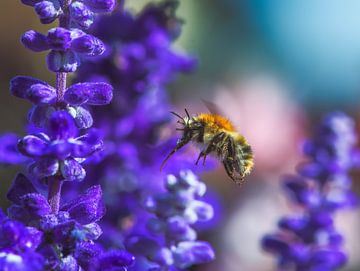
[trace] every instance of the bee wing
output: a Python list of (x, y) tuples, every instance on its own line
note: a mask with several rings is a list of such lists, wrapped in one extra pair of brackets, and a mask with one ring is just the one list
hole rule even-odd
[(224, 111), (223, 113), (219, 106), (212, 102), (204, 99), (201, 99), (204, 104), (209, 111), (211, 113), (217, 115), (225, 116)]

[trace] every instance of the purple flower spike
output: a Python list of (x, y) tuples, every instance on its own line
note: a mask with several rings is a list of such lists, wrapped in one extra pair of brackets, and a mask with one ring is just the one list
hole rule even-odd
[[(174, 13), (175, 2), (150, 5), (136, 17), (124, 12), (120, 7), (121, 27), (110, 23), (109, 32), (121, 33), (114, 39), (98, 33), (108, 44), (85, 31), (93, 23), (95, 14), (113, 10), (117, 0), (21, 0), (24, 4), (32, 6), (42, 22), (47, 24), (58, 20), (58, 27), (49, 30), (47, 36), (32, 30), (23, 35), (22, 42), (27, 48), (37, 52), (49, 50), (47, 57), (48, 69), (56, 73), (56, 82), (52, 86), (42, 81), (28, 77), (17, 77), (11, 83), (11, 92), (17, 97), (31, 101), (33, 106), (28, 116), (30, 133), (22, 137), (17, 145), (18, 151), (25, 155), (28, 163), (27, 171), (40, 190), (36, 190), (25, 176), (18, 176), (7, 196), (14, 202), (8, 210), (8, 217), (0, 213), (0, 270), (87, 270), (91, 271), (110, 270), (127, 270), (135, 261), (134, 256), (122, 249), (121, 238), (115, 238), (120, 232), (111, 237), (121, 250), (114, 249), (108, 252), (96, 242), (103, 233), (115, 233), (107, 228), (103, 231), (97, 222), (105, 215), (105, 209), (100, 186), (93, 186), (84, 193), (72, 190), (61, 192), (65, 181), (82, 181), (86, 175), (85, 168), (92, 171), (93, 166), (84, 167), (99, 161), (108, 153), (116, 153), (116, 159), (105, 159), (123, 167), (119, 176), (119, 169), (112, 171), (114, 178), (122, 180), (121, 184), (114, 183), (114, 189), (106, 189), (117, 193), (116, 189), (142, 195), (142, 184), (139, 180), (152, 170), (147, 166), (140, 175), (138, 169), (144, 161), (155, 164), (164, 149), (155, 150), (156, 156), (149, 155), (152, 143), (157, 141), (159, 128), (167, 121), (167, 105), (161, 105), (158, 101), (166, 101), (166, 96), (160, 93), (174, 73), (185, 70), (186, 57), (173, 52), (170, 48), (175, 32), (179, 33), (180, 24)], [(134, 247), (142, 247), (144, 254), (139, 253), (140, 263), (144, 260), (153, 266), (142, 270), (154, 268), (161, 270), (177, 270), (181, 264), (174, 262), (174, 255), (187, 261), (187, 266), (208, 261), (210, 254), (207, 247), (196, 240), (197, 233), (192, 226), (194, 222), (211, 219), (212, 215), (211, 207), (201, 203), (199, 198), (205, 193), (204, 187), (193, 175), (185, 174), (175, 178), (186, 183), (153, 198), (152, 217), (147, 224), (150, 231), (159, 234), (159, 238), (141, 238), (134, 241)], [(81, 60), (86, 61), (87, 57), (99, 56), (105, 52), (105, 48), (109, 49), (104, 56), (90, 59), (94, 62), (107, 61), (111, 69), (115, 65), (115, 72), (92, 77), (90, 83), (68, 84), (68, 74), (78, 69)], [(110, 103), (113, 97), (113, 89), (106, 81), (120, 86), (119, 106), (113, 108), (122, 123), (112, 122), (108, 128), (89, 129), (93, 124), (92, 105), (105, 105)], [(130, 142), (115, 144), (105, 152), (98, 153), (102, 150), (104, 143), (102, 139), (111, 129), (116, 136), (142, 142), (139, 147)], [(130, 212), (123, 212), (123, 206), (136, 205), (134, 209), (142, 209), (140, 200), (129, 199), (127, 194), (116, 200), (120, 215), (128, 216)], [(131, 223), (116, 218), (120, 225), (124, 224), (128, 233), (132, 233)], [(128, 108), (139, 110), (136, 114), (128, 114)], [(140, 134), (133, 133), (137, 126), (142, 127)], [(106, 70), (102, 64), (92, 66)], [(128, 171), (128, 165), (132, 166), (133, 172)], [(133, 157), (126, 162), (128, 154)], [(74, 200), (70, 195), (78, 195)], [(105, 174), (102, 179), (109, 180)], [(117, 75), (115, 81), (111, 75)]]
[(21, 41), (24, 46), (29, 49), (35, 52), (41, 52), (50, 49), (50, 47), (48, 44), (46, 36), (36, 31), (32, 30), (25, 32), (21, 38)]
[[(31, 77), (21, 76), (16, 77), (11, 81), (10, 88), (12, 94), (17, 97), (29, 100), (33, 105), (28, 115), (30, 134), (25, 135), (19, 141), (16, 135), (0, 137), (4, 157), (0, 157), (0, 162), (16, 161), (27, 162), (27, 172), (41, 189), (37, 191), (30, 181), (22, 174), (17, 175), (7, 195), (13, 204), (8, 208), (8, 217), (0, 211), (0, 270), (29, 271), (58, 270), (68, 271), (87, 270), (124, 270), (134, 261), (133, 256), (124, 251), (113, 251), (107, 254), (103, 248), (94, 244), (103, 232), (97, 221), (104, 217), (105, 211), (100, 186), (94, 186), (67, 204), (61, 210), (60, 206), (67, 194), (61, 192), (64, 181), (82, 181), (87, 174), (82, 164), (101, 150), (103, 144), (99, 133), (92, 130), (85, 130), (92, 126), (93, 120), (90, 109), (81, 103), (89, 105), (107, 105), (112, 99), (112, 87), (104, 83), (84, 83), (80, 86), (70, 86), (67, 93), (67, 73), (76, 71), (80, 63), (79, 56), (98, 56), (104, 52), (105, 46), (101, 40), (84, 32), (82, 28), (89, 28), (94, 18), (94, 12), (112, 10), (116, 1), (89, 1), (90, 6), (83, 0), (21, 0), (24, 4), (32, 6), (42, 22), (46, 24), (59, 20), (58, 26), (49, 30), (47, 36), (33, 30), (28, 31), (23, 35), (21, 40), (25, 47), (36, 52), (48, 50), (47, 61), (49, 70), (56, 73), (56, 82), (53, 87), (45, 82)], [(76, 98), (85, 100), (68, 103), (64, 95), (70, 100), (80, 93), (70, 94), (78, 87), (84, 91)]]
[(355, 147), (356, 141), (353, 121), (342, 113), (336, 112), (325, 117), (318, 130), (313, 140), (306, 142), (303, 153), (308, 157), (308, 161), (302, 163), (298, 170), (300, 176), (288, 176), (284, 178), (284, 186), (289, 197), (295, 205), (301, 206), (303, 211), (280, 218), (278, 225), (279, 229), (276, 233), (267, 235), (262, 239), (262, 247), (267, 251), (275, 255), (279, 260), (278, 268), (282, 270), (302, 270), (306, 271), (323, 270), (335, 271), (341, 268), (346, 264), (347, 258), (343, 248), (343, 236), (336, 231), (333, 218), (336, 211), (342, 208), (354, 207), (356, 201), (351, 189), (350, 169), (358, 166), (353, 158), (358, 151)]
[[(181, 269), (187, 268), (195, 264), (199, 264), (208, 262), (214, 259), (214, 253), (209, 243), (197, 241), (197, 234), (191, 225), (201, 220), (203, 221), (210, 220), (213, 214), (212, 208), (198, 199), (204, 195), (205, 188), (200, 184), (202, 184), (191, 171), (182, 171), (178, 176), (168, 175), (165, 182), (167, 192), (157, 194), (147, 200), (144, 204), (146, 209), (157, 216), (147, 220), (147, 228), (151, 233), (164, 236), (164, 241), (154, 239), (139, 235), (134, 235), (127, 239), (126, 243), (126, 247), (136, 255), (140, 255), (157, 264), (166, 270), (167, 267), (172, 266)], [(199, 193), (199, 186), (203, 192)], [(186, 198), (180, 195), (187, 194)], [(171, 244), (169, 246), (161, 244)]]
[(100, 186), (94, 186), (90, 188), (84, 193), (74, 200), (62, 206), (62, 210), (69, 212), (71, 217), (77, 221), (82, 224), (87, 224), (95, 222), (101, 219), (101, 218), (105, 213), (105, 208), (104, 204), (102, 200), (102, 192)]

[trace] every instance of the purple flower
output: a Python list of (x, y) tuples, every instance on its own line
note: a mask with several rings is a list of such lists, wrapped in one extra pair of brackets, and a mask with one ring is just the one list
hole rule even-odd
[[(170, 139), (160, 145), (160, 128), (169, 121), (167, 97), (163, 89), (177, 73), (191, 71), (195, 63), (193, 58), (177, 53), (171, 48), (171, 44), (179, 34), (180, 20), (175, 17), (176, 0), (148, 6), (137, 17), (118, 9), (114, 16), (104, 17), (97, 22), (92, 33), (84, 32), (92, 25), (96, 14), (111, 11), (115, 6), (116, 0), (21, 0), (24, 4), (33, 7), (41, 22), (47, 24), (58, 20), (59, 24), (44, 34), (31, 30), (26, 32), (21, 40), (25, 47), (36, 52), (49, 51), (46, 60), (49, 70), (56, 73), (56, 82), (53, 86), (39, 79), (25, 76), (17, 76), (10, 82), (10, 91), (14, 96), (30, 101), (33, 106), (28, 115), (30, 132), (18, 141), (17, 149), (27, 162), (26, 174), (17, 174), (7, 195), (12, 204), (8, 210), (8, 218), (1, 213), (0, 238), (0, 269), (31, 270), (127, 270), (131, 265), (134, 271), (142, 261), (146, 261), (150, 268), (161, 268), (182, 269), (212, 260), (214, 256), (211, 246), (205, 242), (197, 241), (197, 233), (192, 225), (198, 221), (208, 221), (214, 215), (211, 206), (199, 199), (205, 192), (205, 185), (200, 182), (189, 172), (182, 172), (178, 178), (169, 174), (166, 193), (155, 195), (147, 200), (144, 208), (141, 200), (153, 187), (160, 188), (156, 181), (164, 175), (158, 171), (159, 163)], [(68, 183), (63, 194), (62, 188), (65, 181), (81, 182), (87, 174), (95, 185), (82, 192), (85, 185)], [(84, 60), (86, 64), (77, 78), (78, 82), (67, 86), (68, 73), (76, 71)], [(106, 212), (102, 188), (96, 184), (99, 180), (103, 181), (105, 198), (109, 206), (109, 215), (101, 228), (100, 223)], [(114, 221), (123, 229), (115, 235), (121, 237), (116, 240), (111, 234), (115, 228), (109, 226)], [(114, 105), (108, 110), (94, 110), (92, 106), (108, 105), (114, 98)], [(113, 241), (99, 245), (103, 232), (107, 234), (104, 239)], [(132, 252), (138, 254), (140, 259), (136, 263)], [(99, 129), (90, 128), (96, 121)], [(109, 83), (114, 84), (116, 93), (113, 98), (113, 88)], [(122, 243), (124, 239), (128, 240), (126, 246)], [(145, 231), (142, 222), (147, 222)]]
[(65, 180), (75, 181), (81, 181), (85, 176), (85, 171), (80, 164), (85, 158), (102, 148), (102, 141), (94, 135), (90, 134), (81, 136), (77, 136), (78, 132), (75, 121), (71, 115), (65, 111), (55, 111), (50, 117), (47, 124), (48, 134), (40, 133), (32, 135), (28, 135), (19, 141), (18, 146), (19, 151), (24, 155), (33, 158), (33, 162), (30, 167), (31, 172), (36, 176), (45, 177), (61, 174)]
[(343, 113), (337, 112), (325, 117), (318, 130), (313, 140), (307, 142), (304, 147), (304, 153), (308, 158), (307, 162), (301, 164), (298, 170), (300, 176), (287, 176), (284, 181), (285, 190), (294, 204), (301, 206), (303, 211), (293, 215), (289, 215), (280, 219), (278, 223), (279, 230), (275, 233), (266, 235), (261, 242), (264, 249), (278, 257), (278, 265), (281, 270), (332, 270), (336, 270), (346, 265), (347, 257), (343, 247), (343, 237), (336, 229), (333, 219), (335, 212), (344, 208), (354, 207), (357, 201), (356, 197), (351, 191), (349, 171), (353, 168), (358, 166), (356, 158), (358, 151), (355, 147), (356, 141), (353, 121)]
[(42, 23), (50, 23), (59, 18), (59, 26), (49, 30), (47, 36), (33, 30), (25, 32), (21, 40), (26, 47), (35, 52), (50, 50), (47, 59), (49, 70), (56, 72), (56, 82), (55, 87), (41, 80), (25, 76), (17, 76), (10, 82), (10, 91), (14, 96), (29, 100), (33, 105), (29, 115), (29, 124), (32, 128), (31, 133), (18, 140), (13, 136), (3, 136), (5, 154), (9, 154), (8, 160), (12, 163), (16, 161), (28, 163), (28, 177), (24, 174), (17, 174), (6, 196), (13, 203), (8, 209), (8, 217), (0, 212), (0, 270), (81, 270), (119, 270), (123, 270), (133, 262), (133, 255), (123, 250), (106, 251), (100, 246), (96, 246), (95, 241), (103, 234), (98, 222), (106, 214), (100, 186), (92, 186), (83, 193), (79, 192), (69, 200), (61, 196), (63, 181), (81, 181), (87, 176), (82, 164), (85, 160), (101, 149), (103, 144), (98, 131), (90, 128), (94, 122), (87, 106), (109, 104), (112, 98), (112, 87), (108, 84), (100, 82), (80, 83), (67, 87), (67, 73), (75, 71), (79, 64), (79, 59), (82, 55), (95, 56), (102, 54), (105, 50), (103, 42), (75, 27), (89, 27), (94, 13), (111, 11), (116, 2), (103, 0), (91, 1), (74, 1), (46, 0), (32, 1), (22, 0), (24, 4), (34, 7)]
[(0, 163), (3, 164), (21, 164), (26, 162), (26, 157), (25, 157), (18, 152), (17, 147), (17, 143), (19, 139), (19, 137), (15, 134), (11, 133), (7, 133), (0, 136)]
[[(21, 39), (24, 46), (29, 49), (36, 52), (51, 50), (47, 57), (47, 63), (50, 70), (54, 72), (74, 72), (80, 64), (80, 58), (83, 56), (99, 56), (105, 52), (105, 47), (102, 41), (97, 38), (78, 29), (69, 29), (62, 27), (56, 27), (49, 30), (47, 36), (33, 30), (30, 30), (24, 33)], [(76, 1), (72, 4), (78, 3)]]
[[(94, 13), (110, 12), (114, 9), (115, 5), (115, 0), (93, 0), (79, 1), (70, 1), (69, 11), (70, 11), (68, 15), (70, 22), (76, 23), (78, 27), (87, 28), (91, 25), (93, 18)], [(45, 24), (51, 23), (60, 17), (67, 13), (67, 5), (65, 8), (64, 4), (67, 2), (60, 0), (21, 0), (25, 4), (34, 7), (35, 11), (39, 17), (40, 21)]]
[[(149, 4), (139, 15), (135, 16), (124, 10), (118, 8), (112, 16), (101, 17), (94, 23), (92, 34), (103, 40), (107, 49), (103, 56), (86, 60), (78, 71), (77, 81), (88, 80), (98, 82), (111, 83), (114, 87), (114, 94), (113, 101), (107, 109), (93, 110), (93, 115), (101, 130), (104, 134), (104, 151), (93, 161), (100, 161), (99, 165), (91, 164), (88, 170), (88, 176), (95, 183), (101, 179), (104, 188), (104, 192), (109, 203), (107, 214), (108, 224), (112, 224), (116, 221), (123, 221), (128, 225), (129, 216), (133, 216), (135, 221), (143, 221), (138, 219), (145, 214), (140, 205), (141, 195), (147, 191), (153, 191), (155, 187), (159, 187), (158, 180), (163, 178), (164, 174), (158, 171), (161, 162), (171, 143), (171, 139), (160, 142), (160, 131), (170, 120), (169, 115), (170, 107), (164, 87), (179, 73), (192, 71), (196, 63), (193, 58), (176, 52), (171, 45), (176, 37), (174, 33), (176, 26), (180, 27), (181, 21), (175, 17), (176, 2), (165, 2), (158, 4)], [(70, 104), (81, 106), (85, 103), (93, 104), (86, 88), (78, 89), (75, 84), (73, 89), (66, 92), (64, 98)], [(183, 161), (177, 165), (174, 172), (183, 167)]]
[(43, 270), (44, 263), (44, 259), (41, 254), (37, 253), (36, 251), (43, 239), (43, 233), (32, 227), (27, 227), (19, 221), (12, 220), (8, 218), (0, 211), (0, 270), (25, 270), (23, 271), (31, 270)]
[(199, 199), (205, 194), (206, 188), (205, 184), (199, 181), (195, 175), (190, 171), (182, 171), (178, 177), (172, 175), (168, 175), (166, 181), (166, 185), (167, 192), (157, 194), (147, 199), (144, 204), (146, 209), (156, 215), (148, 220), (146, 226), (151, 236), (134, 234), (129, 236), (126, 243), (127, 249), (135, 254), (146, 258), (147, 260), (156, 264), (160, 267), (173, 266), (180, 269), (184, 269), (196, 264), (201, 264), (213, 260), (215, 256), (212, 247), (206, 242), (197, 241), (197, 236), (196, 231), (190, 226), (199, 221), (205, 221), (210, 220), (213, 216), (212, 206)]
[[(69, 265), (85, 267), (90, 266), (98, 266), (92, 270), (100, 270), (103, 265), (109, 267), (125, 267), (132, 264), (133, 259), (131, 255), (124, 251), (114, 250), (109, 254), (99, 246), (92, 253), (93, 257), (83, 257), (79, 260), (80, 255), (84, 255), (84, 248), (94, 247), (94, 241), (98, 239), (102, 232), (100, 227), (97, 223), (105, 213), (105, 208), (102, 199), (102, 192), (100, 186), (94, 186), (90, 188), (84, 193), (79, 195), (72, 200), (61, 205), (59, 213), (53, 213), (51, 207), (44, 196), (35, 188), (28, 178), (20, 173), (15, 179), (11, 188), (8, 193), (8, 199), (12, 201), (13, 205), (9, 208), (9, 216), (19, 221), (6, 219), (2, 214), (0, 232), (0, 256), (2, 248), (11, 251), (19, 251), (31, 249), (42, 257), (47, 259), (45, 269), (55, 266), (65, 266)], [(34, 225), (38, 228), (26, 227), (21, 223)], [(48, 255), (55, 252), (59, 256), (53, 258)], [(56, 245), (58, 247), (56, 252), (50, 248)], [(62, 259), (59, 255), (68, 255)], [(105, 260), (112, 255), (112, 260)]]

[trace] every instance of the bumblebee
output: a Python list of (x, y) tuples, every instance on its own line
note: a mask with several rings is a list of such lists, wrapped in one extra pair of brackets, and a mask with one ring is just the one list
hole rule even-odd
[(200, 144), (202, 149), (195, 163), (197, 165), (202, 157), (203, 159), (203, 165), (205, 165), (206, 157), (210, 154), (214, 154), (222, 163), (228, 175), (235, 183), (240, 184), (244, 183), (244, 177), (250, 173), (254, 165), (252, 149), (244, 137), (237, 132), (231, 122), (219, 114), (201, 114), (191, 117), (185, 108), (186, 117), (183, 117), (176, 113), (170, 112), (179, 118), (178, 123), (182, 126), (176, 130), (182, 131), (182, 136), (177, 142), (176, 146), (168, 155), (163, 162), (160, 169), (162, 169), (165, 164), (174, 153), (191, 141)]

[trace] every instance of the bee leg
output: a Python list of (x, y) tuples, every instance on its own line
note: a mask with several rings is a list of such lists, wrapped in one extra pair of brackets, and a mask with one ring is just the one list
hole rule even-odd
[(205, 166), (206, 161), (206, 157), (213, 151), (215, 150), (218, 143), (222, 140), (225, 135), (224, 133), (220, 133), (219, 135), (215, 136), (206, 148), (204, 152), (203, 150), (199, 155), (197, 163), (199, 161), (202, 156), (203, 158), (203, 166)]
[(172, 151), (168, 154), (169, 155), (165, 158), (160, 167), (160, 171), (161, 171), (165, 164), (174, 153), (185, 145), (189, 142), (191, 138), (190, 137), (188, 138), (182, 138)]
[(195, 163), (195, 165), (198, 165), (198, 163), (202, 156), (203, 158), (203, 155), (205, 160), (206, 154), (202, 151), (201, 151)]
[(233, 170), (229, 162), (228, 161), (224, 161), (223, 164), (226, 172), (229, 177), (233, 180), (234, 180), (233, 175)]
[(202, 162), (203, 166), (205, 166), (206, 160), (207, 155), (205, 154), (203, 157), (203, 164)]

